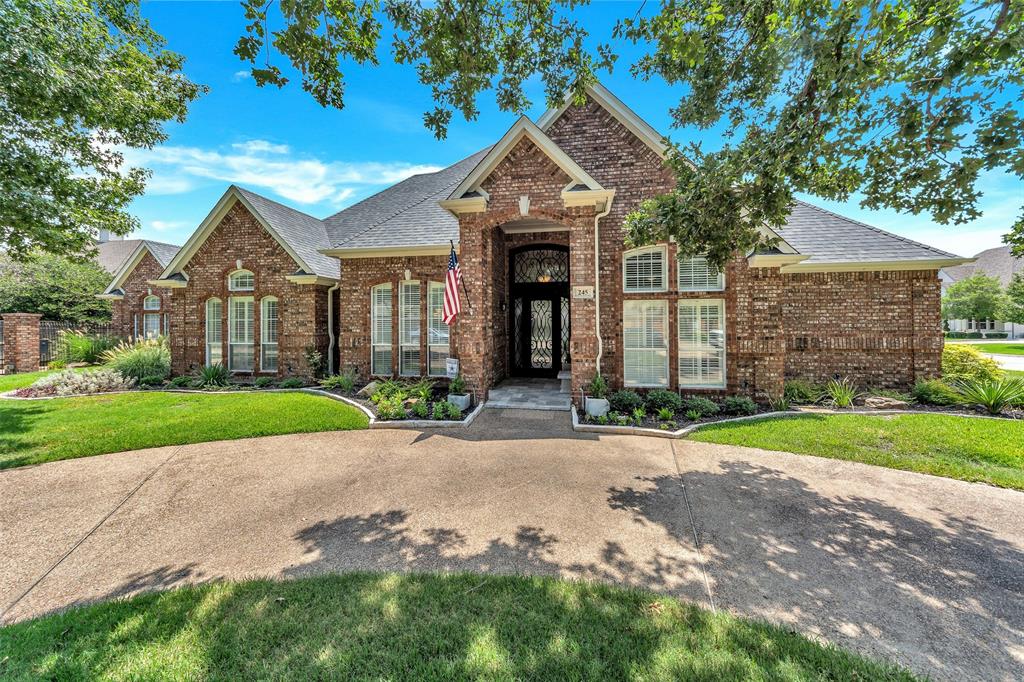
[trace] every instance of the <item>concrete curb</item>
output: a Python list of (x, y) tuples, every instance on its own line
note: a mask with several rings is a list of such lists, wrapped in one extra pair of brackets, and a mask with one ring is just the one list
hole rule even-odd
[(391, 420), (387, 421), (371, 420), (370, 429), (399, 429), (412, 430), (435, 429), (464, 428), (470, 426), (484, 408), (484, 404), (479, 404), (463, 419), (458, 421), (418, 420)]
[(614, 435), (640, 435), (652, 437), (677, 439), (704, 428), (716, 425), (780, 418), (791, 418), (818, 414), (827, 415), (855, 415), (878, 416), (911, 415), (934, 415), (958, 417), (972, 419), (982, 419), (1015, 422), (1020, 420), (988, 415), (949, 413), (919, 410), (841, 410), (826, 408), (799, 408), (788, 411), (776, 411), (694, 424), (672, 431), (642, 427), (586, 424), (579, 421), (576, 405), (571, 408), (573, 431), (599, 433)]

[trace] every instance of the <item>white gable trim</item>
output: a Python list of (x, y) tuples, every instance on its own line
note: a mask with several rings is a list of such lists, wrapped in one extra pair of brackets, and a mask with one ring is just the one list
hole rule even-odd
[[(253, 215), (263, 228), (288, 254), (295, 262), (299, 269), (308, 272), (314, 272), (305, 262), (269, 224), (245, 197), (232, 184), (211, 211), (163, 271), (159, 279), (164, 282), (173, 274), (182, 270), (213, 232), (232, 207), (239, 202)], [(182, 282), (178, 286), (185, 286)]]
[[(114, 290), (120, 288), (123, 282), (139, 264), (142, 260), (145, 254), (151, 250), (143, 239), (136, 247), (132, 253), (131, 257), (126, 260), (115, 274), (110, 283), (100, 296), (108, 297)], [(156, 258), (155, 254), (151, 254), (155, 260)]]
[[(598, 82), (585, 88), (587, 94), (662, 158), (666, 157), (667, 147), (663, 142), (663, 137), (619, 99)], [(562, 105), (558, 107), (550, 109), (538, 119), (537, 126), (546, 133), (550, 127), (572, 104), (572, 96), (570, 92), (566, 97)]]
[(515, 123), (463, 181), (450, 195), (449, 200), (464, 199), (463, 195), (473, 190), (480, 191), (478, 186), (522, 139), (528, 138), (565, 172), (572, 180), (571, 185), (582, 184), (592, 191), (605, 189), (562, 150), (535, 124), (524, 116)]

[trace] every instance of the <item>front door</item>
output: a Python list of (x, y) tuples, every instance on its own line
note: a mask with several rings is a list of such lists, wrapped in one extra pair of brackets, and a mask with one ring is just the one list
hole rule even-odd
[(555, 377), (568, 362), (569, 316), (568, 275), (568, 253), (564, 247), (544, 245), (520, 250), (511, 254), (510, 273), (511, 284), (510, 291), (509, 321), (510, 337), (509, 341), (510, 375), (517, 376)]

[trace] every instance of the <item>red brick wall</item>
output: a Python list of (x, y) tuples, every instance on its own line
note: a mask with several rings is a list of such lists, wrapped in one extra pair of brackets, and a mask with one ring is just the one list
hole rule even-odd
[(784, 291), (782, 296), (786, 338), (785, 373), (788, 378), (799, 377), (821, 382), (836, 376), (849, 377), (860, 384), (881, 387), (905, 387), (917, 380), (939, 376), (943, 341), (940, 314), (940, 284), (937, 271), (926, 271), (787, 274), (783, 276)]
[[(320, 350), (326, 362), (328, 344), (327, 321), (327, 286), (294, 284), (284, 279), (298, 269), (297, 264), (277, 242), (240, 203), (236, 202), (183, 269), (189, 278), (188, 287), (170, 290), (173, 294), (170, 342), (174, 373), (190, 373), (205, 364), (205, 305), (208, 298), (217, 297), (223, 301), (223, 356), (226, 364), (228, 356), (227, 301), (231, 295), (254, 296), (254, 342), (256, 374), (260, 374), (260, 300), (266, 296), (277, 296), (279, 318), (278, 375), (308, 375), (310, 371), (305, 359), (305, 348), (312, 346)], [(255, 291), (234, 293), (227, 290), (227, 275), (237, 268), (236, 261), (241, 261), (241, 267), (254, 273)]]
[(5, 313), (0, 317), (3, 321), (3, 361), (5, 366), (16, 372), (34, 372), (40, 370), (40, 335), (39, 330), (41, 315), (32, 313)]
[[(143, 332), (143, 316), (145, 312), (163, 314), (170, 312), (171, 290), (151, 286), (147, 281), (158, 279), (163, 269), (147, 249), (142, 259), (120, 286), (125, 293), (123, 300), (112, 302), (112, 324), (116, 333), (122, 336), (130, 337), (136, 334), (135, 321), (136, 315), (138, 323), (137, 332), (140, 336)], [(160, 309), (156, 311), (143, 311), (143, 300), (151, 294), (161, 299)]]

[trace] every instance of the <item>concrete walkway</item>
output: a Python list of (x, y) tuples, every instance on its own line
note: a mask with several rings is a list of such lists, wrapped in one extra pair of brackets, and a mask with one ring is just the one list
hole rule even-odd
[(432, 571), (459, 570), (565, 575), (652, 588), (734, 613), (773, 620), (870, 655), (887, 656), (940, 679), (1013, 679), (1024, 669), (1024, 493), (831, 460), (683, 441), (572, 433), (565, 413), (485, 410), (471, 429), (442, 432), (372, 431), (286, 436), (165, 448), (66, 461), (0, 472), (0, 612), (8, 623), (71, 605), (210, 579), (261, 576), (289, 577), (355, 569)]

